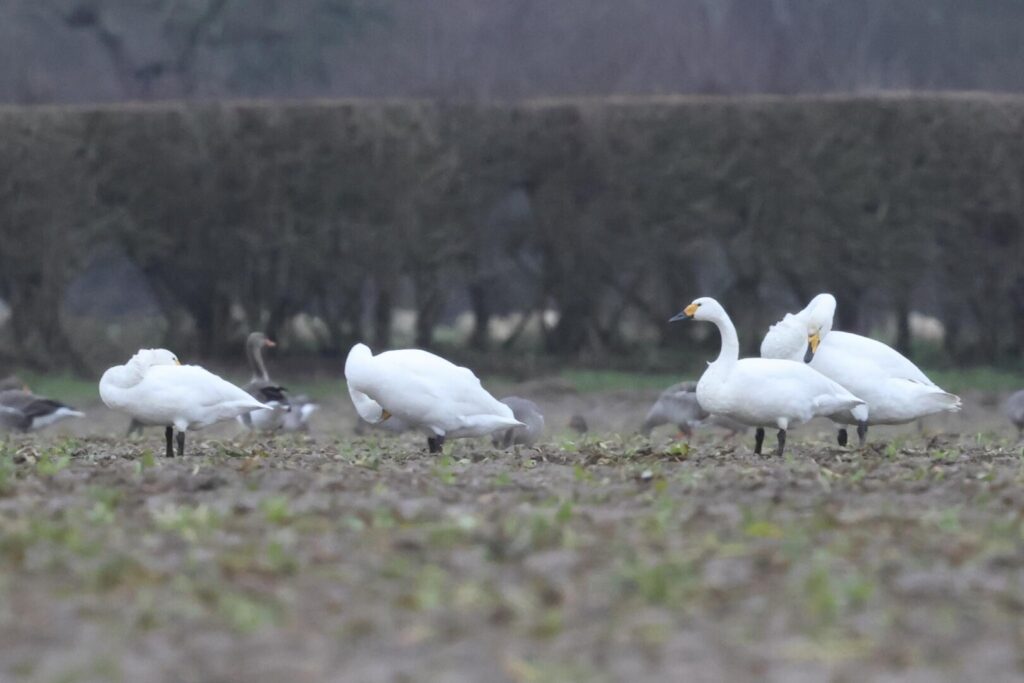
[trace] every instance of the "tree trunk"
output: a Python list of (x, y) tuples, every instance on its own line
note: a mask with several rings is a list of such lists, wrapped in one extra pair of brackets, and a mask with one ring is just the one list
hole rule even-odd
[(904, 297), (901, 296), (896, 298), (896, 321), (897, 325), (895, 346), (897, 351), (908, 357), (911, 357), (911, 345), (912, 341), (909, 318), (910, 319), (909, 301)]
[(392, 283), (378, 277), (377, 296), (374, 311), (374, 345), (380, 349), (390, 348), (392, 344), (392, 328), (393, 298)]
[(491, 311), (490, 302), (487, 294), (489, 282), (477, 281), (469, 286), (469, 295), (474, 318), (474, 325), (470, 340), (470, 345), (474, 350), (486, 351), (490, 343), (489, 330), (489, 325), (491, 317)]

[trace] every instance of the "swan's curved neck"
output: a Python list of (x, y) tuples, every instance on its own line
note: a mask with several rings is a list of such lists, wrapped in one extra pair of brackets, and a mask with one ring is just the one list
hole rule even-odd
[(262, 357), (262, 352), (261, 343), (255, 341), (247, 344), (246, 349), (250, 368), (254, 379), (260, 379), (264, 381), (269, 381), (269, 376)]
[(715, 363), (731, 364), (737, 362), (739, 357), (739, 345), (737, 332), (731, 320), (727, 314), (723, 312), (720, 316), (716, 317), (713, 321), (718, 328), (721, 338), (721, 348), (720, 353)]
[(113, 387), (119, 389), (127, 389), (132, 387), (139, 383), (142, 379), (144, 374), (140, 369), (130, 363), (126, 365), (115, 366), (107, 370), (101, 378), (101, 384), (109, 387)]

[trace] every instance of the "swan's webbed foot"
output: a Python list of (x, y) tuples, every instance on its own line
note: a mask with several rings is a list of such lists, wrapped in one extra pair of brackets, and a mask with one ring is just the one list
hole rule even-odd
[(837, 440), (839, 447), (846, 447), (848, 442), (848, 434), (847, 429), (841, 427), (838, 431)]
[(868, 429), (868, 424), (865, 422), (859, 422), (857, 428), (857, 433), (859, 441), (859, 446), (862, 447), (866, 444), (866, 437)]
[(439, 453), (443, 451), (444, 436), (434, 436), (427, 439), (429, 453)]
[(777, 434), (778, 444), (776, 454), (778, 456), (782, 456), (784, 451), (786, 440), (786, 429), (780, 429)]
[(757, 427), (755, 434), (755, 447), (754, 451), (755, 455), (760, 455), (762, 451), (762, 446), (765, 434), (763, 427)]
[(173, 428), (169, 426), (165, 428), (166, 446), (166, 458), (174, 458), (173, 445)]
[(182, 458), (184, 454), (185, 438), (185, 432), (179, 431), (177, 434), (177, 438), (178, 456)]

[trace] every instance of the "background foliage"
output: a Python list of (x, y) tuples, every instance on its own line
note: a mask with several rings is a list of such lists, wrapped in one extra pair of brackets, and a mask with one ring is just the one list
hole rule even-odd
[(244, 330), (263, 326), (273, 335), (300, 313), (325, 321), (317, 346), (326, 353), (343, 353), (356, 338), (387, 347), (397, 306), (416, 310), (415, 343), (431, 347), (438, 325), (459, 310), (472, 311), (476, 328), (465, 342), (479, 348), (517, 340), (516, 333), (491, 334), (494, 315), (550, 311), (540, 339), (545, 351), (586, 359), (676, 342), (666, 317), (698, 294), (714, 294), (732, 311), (745, 345), (754, 349), (765, 326), (824, 288), (840, 298), (839, 327), (863, 331), (895, 319), (899, 345), (910, 347), (910, 310), (932, 313), (946, 325), (945, 349), (956, 362), (994, 362), (1020, 352), (1024, 341), (1024, 243), (1019, 216), (1024, 215), (1024, 101), (1014, 96), (888, 96), (884, 97), (682, 98), (538, 101), (504, 105), (363, 102), (183, 105), (5, 109), (0, 116), (0, 295), (12, 308), (3, 351), (16, 363), (85, 365), (104, 347), (74, 339), (68, 319), (91, 315), (96, 302), (68, 305), (67, 285), (113, 252), (139, 269), (165, 322), (162, 343), (207, 355), (233, 353)]

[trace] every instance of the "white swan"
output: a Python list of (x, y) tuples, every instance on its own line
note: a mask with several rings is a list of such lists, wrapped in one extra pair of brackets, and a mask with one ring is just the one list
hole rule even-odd
[(429, 452), (440, 452), (445, 438), (457, 438), (483, 436), (503, 428), (522, 426), (514, 417), (512, 409), (496, 399), (482, 387), (479, 379), (470, 371), (426, 351), (411, 349), (384, 352), (375, 356), (365, 344), (354, 345), (346, 359), (345, 374), (349, 392), (358, 413), (367, 422), (378, 423), (394, 416), (428, 433)]
[[(839, 424), (856, 425), (860, 444), (864, 444), (869, 424), (901, 424), (942, 411), (957, 412), (962, 407), (960, 398), (939, 388), (912, 362), (894, 349), (876, 340), (850, 333), (831, 330), (837, 300), (829, 293), (818, 294), (799, 314), (789, 314), (770, 328), (761, 345), (761, 357), (809, 361), (810, 366), (843, 386), (868, 403), (869, 415), (863, 421), (845, 411), (829, 417)], [(840, 428), (837, 442), (845, 446), (847, 442), (846, 428)]]
[(143, 349), (136, 353), (126, 364), (112, 367), (105, 372), (99, 383), (100, 397), (109, 408), (126, 413), (140, 424), (166, 426), (167, 456), (173, 458), (172, 443), (173, 429), (177, 429), (178, 456), (184, 455), (185, 431), (201, 429), (221, 421), (230, 420), (249, 411), (268, 408), (243, 390), (198, 366), (181, 364), (173, 353), (164, 349)]
[(724, 308), (713, 298), (703, 297), (697, 299), (669, 321), (692, 319), (712, 322), (718, 327), (721, 337), (721, 350), (717, 359), (709, 365), (698, 382), (696, 393), (700, 406), (710, 413), (726, 416), (744, 424), (756, 427), (755, 453), (760, 454), (766, 425), (779, 428), (777, 454), (783, 454), (788, 427), (806, 422), (817, 416), (826, 416), (848, 410), (867, 419), (866, 403), (838, 384), (803, 363), (785, 360), (755, 358), (739, 359), (739, 345), (736, 330)]

